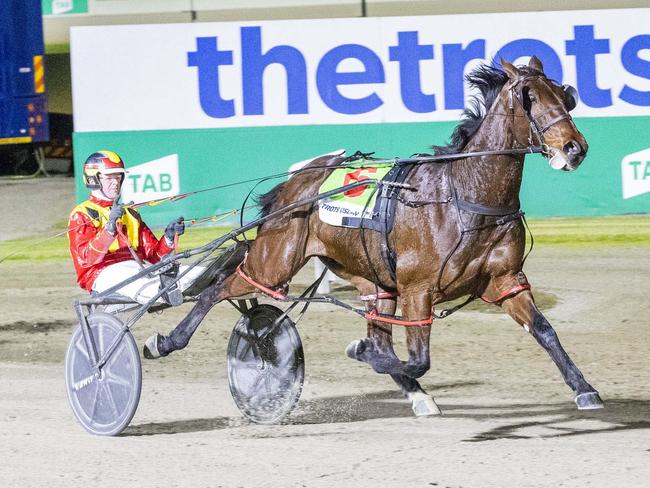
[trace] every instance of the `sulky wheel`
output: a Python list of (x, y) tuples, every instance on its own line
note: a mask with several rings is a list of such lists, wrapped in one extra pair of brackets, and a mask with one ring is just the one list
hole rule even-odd
[(304, 356), (301, 340), (296, 327), (292, 320), (287, 317), (274, 327), (275, 322), (284, 312), (273, 305), (262, 304), (251, 308), (236, 323), (230, 338), (227, 352), (229, 385), (232, 396), (238, 408), (247, 418), (257, 423), (276, 423), (291, 412), (300, 397), (304, 378)]
[[(127, 427), (137, 408), (140, 398), (142, 377), (139, 351), (130, 331), (126, 331), (112, 354), (98, 372), (94, 369), (82, 331), (79, 325), (71, 337), (65, 358), (65, 372), (67, 395), (72, 409), (77, 419), (87, 431), (93, 434), (110, 436), (119, 434)], [(101, 358), (122, 331), (124, 326), (118, 318), (103, 312), (90, 313), (87, 319), (91, 333), (91, 339), (97, 352), (97, 357)]]

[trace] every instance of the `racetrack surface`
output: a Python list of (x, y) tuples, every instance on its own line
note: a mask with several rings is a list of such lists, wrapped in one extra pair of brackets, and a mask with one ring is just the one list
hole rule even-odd
[[(216, 305), (187, 348), (157, 361), (143, 360), (143, 390), (140, 405), (129, 428), (117, 438), (104, 438), (88, 435), (77, 423), (67, 403), (63, 374), (63, 357), (74, 323), (72, 300), (80, 295), (70, 261), (5, 261), (0, 268), (0, 487), (115, 487), (331, 487), (549, 487), (646, 487), (650, 478), (650, 359), (648, 280), (650, 273), (649, 247), (538, 247), (526, 263), (526, 274), (547, 305), (545, 312), (570, 355), (605, 400), (605, 410), (578, 413), (573, 404), (571, 392), (544, 351), (510, 319), (482, 306), (434, 323), (432, 335), (432, 367), (421, 382), (433, 394), (445, 415), (416, 419), (388, 376), (374, 374), (367, 365), (345, 358), (345, 345), (365, 334), (365, 323), (357, 316), (330, 306), (314, 305), (299, 324), (306, 355), (306, 381), (298, 408), (281, 426), (252, 425), (239, 414), (229, 394), (225, 365), (226, 341), (239, 314), (228, 304)], [(154, 331), (169, 332), (189, 308), (185, 306), (145, 316), (133, 332), (139, 345)], [(309, 266), (294, 279), (295, 291), (301, 290), (314, 275)], [(72, 199), (72, 180), (63, 181), (58, 199)], [(338, 285), (333, 293), (349, 300), (354, 296), (348, 288)], [(18, 209), (27, 202), (9, 199), (3, 190), (3, 203)], [(43, 179), (30, 184), (29, 192), (54, 184)], [(14, 236), (24, 235), (22, 228), (10, 230)]]

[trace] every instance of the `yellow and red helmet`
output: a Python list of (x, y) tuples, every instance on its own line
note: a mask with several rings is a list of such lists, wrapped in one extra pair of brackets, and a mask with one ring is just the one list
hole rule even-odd
[(86, 160), (83, 167), (83, 178), (86, 187), (93, 190), (101, 187), (99, 179), (100, 174), (108, 175), (109, 174), (122, 174), (122, 182), (126, 173), (124, 163), (120, 156), (114, 152), (106, 150), (101, 150), (90, 155)]

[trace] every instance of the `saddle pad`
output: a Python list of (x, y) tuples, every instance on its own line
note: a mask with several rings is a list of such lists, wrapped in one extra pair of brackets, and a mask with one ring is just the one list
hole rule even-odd
[[(371, 184), (354, 188), (319, 201), (319, 217), (321, 221), (331, 225), (352, 228), (360, 228), (364, 220), (376, 218), (378, 214), (375, 208), (377, 203), (377, 196), (379, 192), (376, 185)], [(381, 180), (395, 165), (391, 162), (368, 165), (368, 161), (360, 160), (348, 164), (344, 167), (334, 170), (322, 184), (319, 189), (319, 195), (365, 179)], [(364, 223), (363, 227), (370, 227)]]

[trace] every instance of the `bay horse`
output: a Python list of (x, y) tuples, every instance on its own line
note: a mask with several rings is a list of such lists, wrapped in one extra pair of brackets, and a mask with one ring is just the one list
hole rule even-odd
[[(443, 163), (415, 165), (404, 181), (412, 190), (402, 190), (396, 203), (394, 225), (388, 237), (377, 232), (331, 226), (319, 220), (317, 204), (311, 203), (262, 222), (239, 272), (233, 268), (225, 278), (213, 283), (201, 293), (193, 309), (167, 337), (156, 333), (145, 343), (145, 357), (156, 358), (185, 347), (210, 308), (225, 299), (246, 296), (262, 289), (281, 295), (291, 279), (313, 255), (321, 259), (333, 273), (353, 284), (361, 296), (369, 296), (367, 336), (348, 345), (347, 356), (368, 363), (374, 371), (392, 376), (418, 416), (440, 414), (440, 409), (417, 381), (430, 367), (429, 343), (434, 306), (469, 295), (497, 304), (537, 340), (555, 362), (568, 386), (574, 391), (578, 409), (603, 408), (602, 400), (564, 350), (554, 330), (537, 306), (522, 268), (525, 250), (525, 228), (518, 202), (526, 148), (534, 144), (540, 145), (553, 168), (568, 171), (578, 169), (589, 147), (568, 113), (576, 105), (570, 88), (560, 86), (546, 77), (541, 62), (533, 56), (527, 66), (517, 67), (502, 59), (501, 69), (483, 64), (466, 77), (478, 92), (453, 133), (450, 146), (434, 146), (436, 154), (472, 153)], [(344, 156), (326, 156), (313, 160), (300, 172), (261, 197), (262, 217), (300, 200), (317, 195), (321, 183), (344, 160)], [(406, 325), (407, 360), (401, 360), (392, 349), (392, 324)], [(394, 256), (395, 270), (392, 274), (385, 259), (387, 245)], [(385, 319), (396, 314), (399, 299), (403, 320)]]

